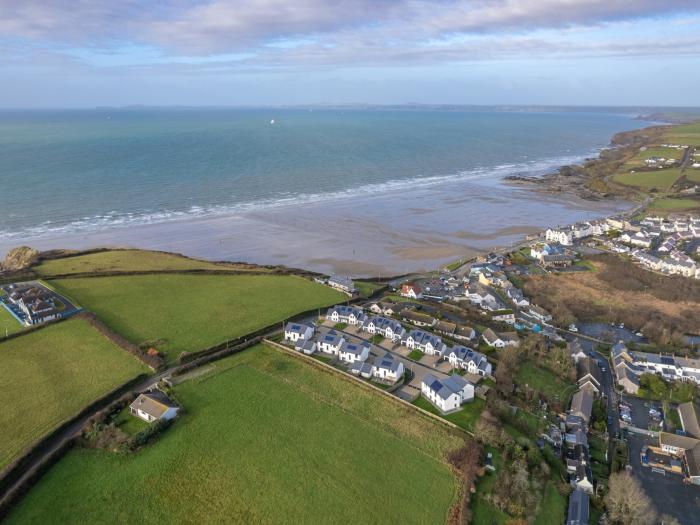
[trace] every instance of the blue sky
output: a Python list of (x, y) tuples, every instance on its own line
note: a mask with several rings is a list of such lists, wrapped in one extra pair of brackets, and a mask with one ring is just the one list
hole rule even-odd
[(0, 0), (0, 107), (92, 107), (98, 105), (246, 105), (376, 103), (643, 105), (700, 106), (700, 0), (285, 0), (210, 1), (162, 0), (158, 2), (91, 0)]

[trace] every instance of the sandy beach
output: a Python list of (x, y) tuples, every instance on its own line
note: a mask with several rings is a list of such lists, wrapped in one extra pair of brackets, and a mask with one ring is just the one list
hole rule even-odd
[(446, 263), (520, 240), (525, 235), (553, 225), (561, 225), (614, 213), (629, 207), (628, 203), (612, 201), (589, 201), (570, 195), (548, 195), (492, 180), (481, 180), (452, 182), (429, 187), (318, 202), (301, 206), (283, 206), (229, 215), (183, 220), (87, 232), (0, 241), (0, 251), (4, 252), (21, 243), (43, 250), (57, 248), (82, 249), (100, 246), (145, 248), (171, 251), (213, 260), (243, 261), (260, 264), (280, 264), (328, 273), (333, 272), (358, 276), (393, 275), (434, 269)]

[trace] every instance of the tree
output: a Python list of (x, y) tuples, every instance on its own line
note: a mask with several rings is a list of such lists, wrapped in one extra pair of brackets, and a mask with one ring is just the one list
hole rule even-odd
[(652, 503), (644, 491), (639, 481), (626, 471), (621, 471), (611, 475), (609, 479), (609, 491), (605, 498), (605, 502), (611, 522), (623, 525), (650, 525), (655, 523), (657, 515)]

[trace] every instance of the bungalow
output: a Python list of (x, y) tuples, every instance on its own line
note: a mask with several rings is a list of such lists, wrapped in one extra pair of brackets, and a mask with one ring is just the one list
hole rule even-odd
[(404, 375), (404, 366), (402, 362), (395, 359), (391, 353), (387, 352), (381, 359), (376, 360), (372, 367), (372, 376), (376, 378), (394, 384)]
[(540, 260), (541, 265), (546, 268), (555, 268), (568, 267), (572, 265), (575, 259), (574, 256), (569, 255), (565, 254), (557, 254), (555, 255), (547, 255), (543, 256)]
[(539, 321), (544, 323), (548, 322), (552, 320), (552, 315), (548, 312), (542, 308), (536, 305), (531, 305), (528, 309), (528, 313), (533, 317)]
[(358, 343), (347, 343), (340, 348), (338, 355), (340, 361), (353, 364), (358, 361), (364, 362), (368, 359), (370, 352), (370, 344), (365, 341)]
[(405, 330), (401, 324), (397, 321), (383, 317), (375, 316), (368, 320), (362, 325), (362, 329), (371, 334), (379, 334), (394, 342), (401, 340), (405, 334)]
[(410, 349), (417, 349), (428, 355), (435, 355), (442, 356), (447, 347), (442, 341), (440, 337), (421, 330), (412, 330), (402, 341), (403, 345)]
[(343, 335), (333, 330), (329, 330), (318, 338), (318, 350), (333, 355), (338, 355), (340, 351), (345, 343), (345, 339)]
[(285, 326), (284, 335), (285, 341), (296, 342), (300, 340), (310, 340), (315, 331), (314, 324), (290, 322)]
[(328, 280), (328, 285), (334, 288), (339, 290), (350, 294), (355, 293), (356, 290), (353, 282), (350, 278), (346, 276), (342, 276), (332, 275)]
[(437, 323), (437, 319), (433, 318), (432, 316), (415, 311), (407, 308), (401, 311), (401, 317), (404, 322), (408, 322), (416, 326), (423, 327), (432, 327)]
[(471, 340), (475, 338), (476, 334), (475, 330), (471, 326), (457, 325), (454, 333), (453, 338), (457, 340)]
[(410, 283), (403, 283), (402, 287), (400, 292), (401, 296), (413, 299), (418, 299), (422, 298), (422, 289), (418, 286), (414, 284)]
[(336, 305), (336, 306), (329, 308), (326, 314), (326, 319), (335, 323), (346, 323), (352, 325), (358, 325), (364, 323), (367, 318), (367, 316), (361, 308), (345, 305)]
[(496, 348), (503, 348), (507, 346), (519, 346), (519, 340), (516, 333), (504, 333), (498, 334), (489, 328), (483, 332), (482, 337), (484, 341), (488, 346)]
[(461, 368), (466, 370), (472, 375), (490, 376), (492, 372), (492, 366), (484, 355), (472, 349), (460, 345), (456, 345), (443, 354), (443, 358), (447, 360), (454, 368)]
[(174, 419), (177, 415), (179, 408), (168, 396), (159, 390), (153, 390), (140, 394), (130, 406), (129, 410), (131, 414), (149, 423), (158, 420), (167, 420)]
[(474, 386), (459, 375), (455, 375), (440, 379), (429, 373), (424, 376), (421, 381), (421, 392), (423, 396), (444, 413), (458, 409), (466, 401), (472, 400), (474, 396)]
[(454, 336), (457, 326), (456, 324), (451, 322), (441, 320), (437, 321), (433, 328), (435, 332), (449, 337), (454, 338)]
[(485, 302), (496, 302), (497, 294), (492, 290), (478, 282), (473, 282), (468, 285), (465, 295), (469, 301), (475, 304), (481, 304)]
[(570, 414), (579, 416), (584, 420), (586, 424), (590, 423), (593, 403), (593, 393), (588, 389), (581, 389), (575, 393), (572, 399), (571, 404)]
[(504, 310), (501, 310), (493, 312), (492, 317), (493, 321), (503, 322), (511, 325), (515, 324), (515, 315), (513, 311), (508, 309)]
[(375, 314), (380, 315), (392, 316), (396, 311), (396, 305), (391, 302), (379, 302), (375, 303), (372, 303), (369, 308), (370, 311)]

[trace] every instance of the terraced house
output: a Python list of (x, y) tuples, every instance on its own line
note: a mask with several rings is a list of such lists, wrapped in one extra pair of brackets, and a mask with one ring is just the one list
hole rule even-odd
[(446, 349), (446, 345), (442, 341), (440, 337), (421, 330), (413, 330), (402, 340), (402, 344), (408, 348), (413, 349), (417, 349), (428, 355), (437, 355), (442, 356)]
[(467, 370), (470, 374), (484, 376), (490, 376), (492, 372), (492, 366), (487, 359), (485, 355), (478, 352), (470, 348), (459, 345), (456, 345), (444, 353), (443, 358), (447, 360), (454, 368), (461, 368)]

